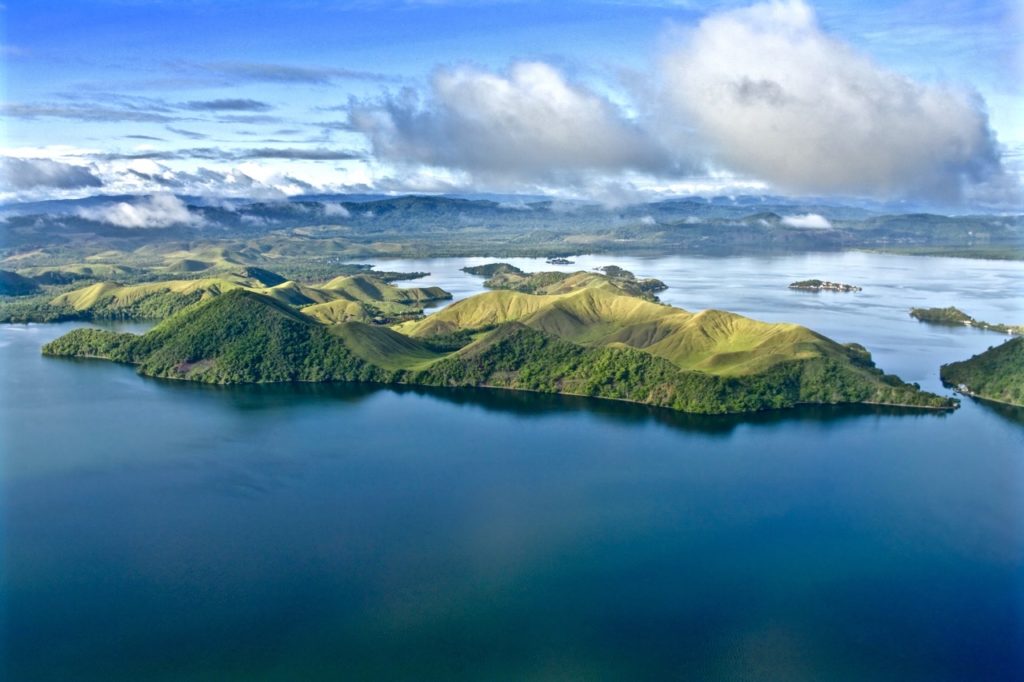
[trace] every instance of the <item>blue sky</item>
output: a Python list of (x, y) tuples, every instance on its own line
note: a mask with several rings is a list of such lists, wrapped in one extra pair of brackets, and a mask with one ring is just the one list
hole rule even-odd
[[(1000, 204), (1018, 199), (1020, 150), (1024, 147), (1024, 96), (1020, 70), (1021, 10), (1011, 2), (789, 2), (759, 5), (748, 2), (457, 2), (177, 0), (13, 0), (2, 9), (4, 154), (22, 163), (8, 168), (1, 194), (7, 200), (107, 191), (230, 194), (365, 190), (406, 191), (484, 190), (558, 193), (596, 197), (749, 190)], [(949, 152), (866, 157), (862, 149), (897, 147), (910, 130), (916, 145)], [(720, 87), (762, 98), (727, 100), (704, 95)], [(85, 182), (61, 166), (87, 171), (101, 182)], [(832, 143), (825, 131), (850, 137), (850, 144)], [(752, 49), (779, 66), (765, 71)], [(815, 80), (829, 82), (821, 93), (811, 89)]]

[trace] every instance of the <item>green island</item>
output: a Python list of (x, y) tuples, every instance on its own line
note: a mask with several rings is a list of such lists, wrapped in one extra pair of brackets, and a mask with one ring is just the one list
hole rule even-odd
[(639, 279), (631, 272), (614, 265), (604, 266), (597, 269), (598, 274), (581, 271), (570, 273), (553, 271), (551, 272), (527, 273), (516, 267), (507, 263), (493, 263), (480, 266), (472, 266), (461, 268), (464, 273), (487, 277), (483, 285), (490, 289), (519, 291), (525, 293), (559, 293), (576, 289), (595, 282), (605, 282), (626, 294), (656, 302), (657, 298), (656, 293), (667, 289), (667, 285), (655, 278)]
[(1016, 337), (966, 360), (943, 365), (940, 370), (940, 376), (944, 384), (954, 388), (961, 393), (988, 400), (1020, 406), (1024, 406), (1024, 337)]
[(788, 288), (809, 291), (857, 292), (862, 291), (861, 287), (849, 284), (818, 279), (810, 279), (793, 282)]
[[(290, 281), (274, 285), (234, 282), (234, 286), (205, 287), (194, 302), (176, 311), (142, 336), (88, 328), (75, 330), (43, 346), (44, 355), (104, 359), (136, 365), (142, 375), (210, 383), (320, 382), (337, 381), (453, 387), (485, 387), (578, 395), (635, 402), (689, 412), (718, 413), (784, 408), (803, 403), (867, 403), (938, 409), (955, 409), (957, 401), (928, 393), (876, 368), (867, 350), (856, 344), (842, 345), (799, 325), (764, 323), (716, 309), (693, 313), (653, 301), (652, 294), (620, 271), (528, 274), (493, 268), (495, 276), (516, 278), (511, 284), (461, 300), (427, 317), (409, 315), (405, 321), (348, 313), (350, 303), (364, 303), (354, 292), (373, 282), (367, 275), (349, 275), (349, 281), (309, 288)], [(93, 286), (68, 296), (68, 305), (87, 306), (98, 300), (127, 300), (132, 295), (118, 288)], [(383, 289), (382, 299), (409, 306), (446, 291), (396, 289)], [(348, 291), (355, 300), (340, 296), (318, 303), (315, 298), (328, 291)]]
[(910, 316), (924, 323), (951, 326), (967, 326), (1007, 334), (1024, 334), (1024, 326), (1020, 325), (993, 324), (975, 319), (958, 308), (950, 306), (943, 308), (911, 308)]

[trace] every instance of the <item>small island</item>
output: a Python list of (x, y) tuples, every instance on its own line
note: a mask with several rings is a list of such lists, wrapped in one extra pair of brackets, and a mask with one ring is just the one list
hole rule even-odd
[(924, 323), (948, 326), (966, 326), (1005, 334), (1018, 335), (1024, 333), (1024, 325), (1008, 325), (1000, 323), (995, 324), (977, 320), (958, 308), (950, 306), (943, 308), (911, 308), (910, 316)]
[[(724, 311), (708, 310), (694, 313), (656, 302), (638, 279), (607, 267), (615, 276), (590, 272), (517, 274), (506, 270), (495, 275), (504, 286), (457, 302), (430, 316), (395, 321), (396, 315), (368, 314), (362, 304), (398, 303), (406, 312), (413, 302), (448, 292), (375, 288), (363, 278), (332, 282), (317, 289), (337, 297), (311, 305), (281, 289), (292, 282), (270, 287), (239, 285), (227, 290), (212, 289), (141, 336), (87, 328), (73, 330), (43, 347), (44, 355), (106, 359), (135, 365), (143, 376), (211, 383), (329, 382), (334, 381), (450, 387), (483, 387), (586, 396), (632, 402), (695, 413), (724, 413), (786, 408), (801, 404), (880, 404), (942, 410), (956, 409), (957, 401), (929, 393), (875, 367), (867, 350), (856, 344), (839, 344), (800, 325), (762, 322)], [(354, 293), (372, 288), (368, 303)]]
[(575, 262), (563, 257), (550, 257), (546, 259), (546, 264), (557, 265), (570, 265)]
[(1024, 337), (1016, 337), (966, 360), (943, 365), (940, 370), (940, 376), (944, 384), (955, 389), (962, 394), (998, 402), (1024, 407)]
[(810, 279), (790, 283), (788, 288), (806, 291), (812, 291), (816, 292), (821, 291), (846, 292), (858, 292), (862, 290), (861, 287), (849, 284), (818, 279)]

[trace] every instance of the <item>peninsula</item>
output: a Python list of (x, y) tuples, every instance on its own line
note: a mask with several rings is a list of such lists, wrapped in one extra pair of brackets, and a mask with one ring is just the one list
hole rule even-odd
[(1024, 337), (1018, 336), (966, 360), (943, 365), (940, 370), (940, 376), (944, 384), (956, 389), (960, 393), (998, 402), (1024, 406)]
[(315, 382), (340, 381), (456, 387), (486, 387), (579, 395), (635, 402), (689, 412), (720, 413), (783, 408), (803, 403), (869, 403), (940, 409), (955, 409), (956, 401), (925, 392), (877, 369), (866, 350), (857, 344), (842, 345), (797, 324), (768, 324), (717, 309), (693, 313), (656, 302), (633, 279), (584, 272), (555, 277), (553, 272), (516, 276), (524, 291), (504, 288), (472, 296), (424, 318), (386, 325), (363, 319), (317, 315), (319, 304), (298, 308), (285, 298), (254, 287), (236, 287), (206, 297), (172, 315), (142, 336), (87, 328), (75, 330), (44, 346), (44, 355), (102, 358), (136, 365), (141, 375), (213, 383)]
[(966, 326), (1006, 334), (1014, 334), (1018, 335), (1024, 333), (1024, 325), (1010, 325), (999, 323), (995, 324), (977, 320), (956, 307), (951, 306), (943, 308), (911, 308), (910, 316), (924, 323), (948, 326)]

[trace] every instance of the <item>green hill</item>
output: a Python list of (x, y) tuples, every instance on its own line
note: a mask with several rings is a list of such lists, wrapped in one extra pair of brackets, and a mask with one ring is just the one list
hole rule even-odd
[(0, 270), (0, 295), (7, 296), (21, 296), (33, 294), (39, 292), (40, 288), (38, 283), (31, 279), (18, 274), (12, 271)]
[(874, 368), (864, 349), (842, 346), (795, 325), (769, 325), (719, 311), (694, 314), (593, 287), (565, 294), (540, 296), (508, 291), (489, 292), (463, 301), (424, 320), (391, 329), (355, 321), (327, 325), (268, 295), (238, 287), (185, 309), (140, 336), (88, 329), (75, 330), (43, 347), (47, 355), (100, 357), (136, 364), (142, 374), (215, 383), (310, 381), (359, 381), (447, 386), (482, 386), (590, 396), (631, 401), (694, 412), (717, 413), (787, 407), (800, 403), (867, 402), (938, 408), (953, 408), (954, 402), (922, 391)]
[(275, 273), (255, 267), (235, 267), (233, 271), (192, 279), (176, 279), (132, 284), (104, 281), (57, 295), (47, 303), (52, 310), (64, 313), (65, 318), (92, 319), (163, 319), (199, 301), (237, 289), (243, 289), (263, 294), (285, 304), (299, 308), (308, 308), (309, 314), (327, 324), (348, 320), (392, 322), (421, 314), (423, 303), (452, 298), (449, 293), (437, 287), (402, 289), (370, 275), (360, 274), (335, 278), (326, 284), (315, 286), (288, 280)]
[(941, 379), (946, 385), (957, 388), (964, 393), (991, 400), (1024, 406), (1024, 337), (1016, 337), (990, 349), (967, 360), (943, 365), (940, 370)]

